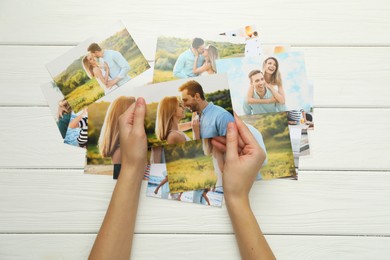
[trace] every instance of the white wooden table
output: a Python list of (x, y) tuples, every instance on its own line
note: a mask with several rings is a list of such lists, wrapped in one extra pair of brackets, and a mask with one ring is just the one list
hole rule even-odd
[[(300, 161), (299, 181), (283, 180), (263, 181), (255, 184), (251, 193), (252, 206), (261, 227), (278, 259), (388, 259), (390, 255), (390, 7), (388, 0), (346, 0), (258, 1), (252, 0), (236, 1), (228, 0), (217, 2), (202, 0), (184, 3), (178, 0), (126, 1), (92, 1), (0, 0), (0, 259), (86, 259), (103, 218), (115, 183), (110, 176), (83, 175), (83, 151), (60, 143), (60, 137), (39, 86), (51, 79), (43, 66), (95, 32), (122, 18), (148, 59), (153, 59), (154, 43), (149, 41), (151, 35), (166, 32), (172, 35), (185, 29), (215, 33), (249, 24), (259, 25), (265, 43), (291, 43), (294, 50), (305, 51), (308, 74), (314, 82), (315, 131), (310, 133), (311, 156)], [(155, 199), (141, 196), (133, 253), (133, 259), (240, 259), (226, 208), (222, 209)]]

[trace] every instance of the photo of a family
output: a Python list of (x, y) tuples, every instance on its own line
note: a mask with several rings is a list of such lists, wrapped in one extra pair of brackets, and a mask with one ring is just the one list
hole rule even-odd
[(131, 90), (136, 97), (141, 96), (145, 98), (147, 105), (147, 114), (145, 120), (146, 134), (147, 132), (149, 146), (155, 146), (185, 142), (194, 139), (205, 138), (209, 138), (217, 136), (225, 136), (228, 122), (234, 121), (231, 100), (226, 76), (214, 74), (198, 78), (196, 80), (188, 79), (184, 79), (139, 87), (135, 87)]
[(148, 183), (146, 195), (150, 197), (172, 200), (182, 201), (183, 202), (199, 204), (203, 205), (221, 207), (223, 200), (223, 192), (212, 189), (204, 189), (191, 191), (187, 191), (178, 193), (170, 193), (167, 174), (166, 164), (156, 164), (151, 164), (150, 177)]
[(153, 82), (155, 83), (178, 79), (181, 78), (187, 78), (218, 73), (215, 63), (217, 59), (236, 57), (240, 57), (244, 56), (245, 50), (245, 39), (242, 37), (229, 37), (219, 35), (211, 37), (178, 38), (174, 37), (158, 37), (155, 60)]
[(71, 107), (76, 113), (83, 109), (90, 104), (126, 83), (133, 78), (150, 68), (148, 63), (131, 36), (122, 23), (117, 23), (108, 30), (100, 32), (95, 36), (83, 42), (69, 51), (46, 65), (49, 72)]

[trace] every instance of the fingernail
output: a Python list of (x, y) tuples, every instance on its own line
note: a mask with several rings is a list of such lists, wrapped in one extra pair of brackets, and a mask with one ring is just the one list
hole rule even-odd
[(234, 129), (234, 123), (230, 122), (228, 124), (228, 131), (233, 131)]
[(145, 100), (141, 97), (139, 98), (138, 98), (136, 102), (137, 104), (137, 106), (143, 106), (145, 104)]

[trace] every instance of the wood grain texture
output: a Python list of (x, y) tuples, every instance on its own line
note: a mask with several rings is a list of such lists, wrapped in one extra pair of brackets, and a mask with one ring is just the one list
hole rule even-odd
[(165, 1), (153, 0), (144, 2), (130, 1), (118, 1), (108, 4), (104, 1), (81, 1), (73, 0), (48, 2), (44, 0), (38, 0), (33, 2), (26, 0), (19, 1), (3, 0), (0, 4), (0, 43), (13, 44), (74, 44), (84, 40), (96, 31), (106, 27), (119, 19), (123, 20), (128, 26), (131, 31), (140, 35), (149, 35), (164, 32), (174, 34), (190, 30), (196, 32), (211, 32), (216, 33), (235, 28), (239, 25), (254, 24), (258, 25), (265, 42), (282, 42), (295, 44), (336, 45), (389, 45), (388, 36), (390, 32), (390, 12), (387, 0), (359, 1), (348, 0), (342, 2), (335, 0), (323, 1), (317, 0), (313, 1), (305, 0), (291, 2), (287, 0), (269, 1), (260, 1), (251, 0), (239, 1), (229, 0), (211, 5), (209, 1), (201, 0), (191, 5), (184, 4), (178, 0), (169, 0)]
[[(300, 169), (305, 170), (390, 170), (390, 160), (383, 160), (385, 154), (389, 154), (390, 148), (390, 109), (335, 109), (317, 108), (314, 114), (314, 119), (316, 123), (315, 131), (309, 133), (309, 139), (312, 150), (312, 155), (300, 159)], [(0, 114), (0, 142), (5, 149), (0, 149), (0, 168), (84, 168), (85, 150), (68, 145), (64, 145), (56, 125), (48, 107), (0, 107)], [(367, 129), (368, 120), (371, 127)]]
[[(390, 107), (388, 100), (390, 89), (387, 82), (390, 82), (390, 48), (362, 48), (296, 47), (291, 50), (304, 52), (309, 79), (314, 82), (314, 107)], [(42, 106), (47, 104), (40, 88), (41, 84), (48, 83), (51, 79), (44, 65), (73, 47), (47, 46), (0, 46), (0, 56), (3, 60), (0, 64), (0, 78), (2, 93), (0, 97), (0, 105), (7, 106), (23, 105)], [(144, 47), (148, 40), (142, 40), (143, 52), (148, 60), (154, 60), (154, 47)], [(138, 77), (130, 82), (134, 87), (142, 81)], [(26, 61), (21, 63), (17, 57), (22, 57)], [(152, 73), (151, 69), (148, 73)]]
[[(390, 254), (389, 244), (390, 238), (386, 237), (346, 237), (324, 236), (297, 236), (267, 235), (266, 238), (278, 259), (297, 259), (301, 260), (308, 259), (386, 259), (386, 255)], [(138, 259), (159, 260), (163, 259), (178, 260), (184, 259), (191, 260), (212, 260), (216, 259), (232, 260), (239, 259), (238, 249), (233, 235), (188, 235), (170, 234), (166, 235), (154, 234), (136, 234), (134, 238), (134, 248), (131, 259)], [(96, 234), (49, 235), (27, 235), (0, 235), (0, 258), (9, 260), (18, 259), (87, 259)], [(172, 244), (176, 246), (172, 251)]]
[[(390, 172), (308, 172), (301, 172), (300, 181), (286, 180), (277, 180), (256, 182), (251, 192), (250, 197), (253, 210), (265, 234), (343, 235), (390, 235), (390, 198), (387, 193), (390, 188)], [(0, 233), (96, 233), (100, 226), (110, 199), (115, 183), (109, 176), (86, 175), (80, 170), (1, 170), (0, 197)], [(225, 207), (219, 208), (163, 200), (141, 196), (136, 228), (136, 233), (174, 233), (221, 234), (232, 233), (231, 224)], [(141, 194), (146, 193), (146, 182), (143, 182)]]
[[(264, 43), (291, 43), (294, 50), (304, 51), (308, 75), (314, 83), (315, 131), (310, 133), (311, 156), (301, 159), (299, 181), (279, 180), (256, 182), (251, 192), (252, 208), (278, 259), (389, 259), (390, 215), (390, 162), (387, 158), (390, 153), (390, 86), (390, 8), (387, 0), (299, 1), (278, 0), (265, 2), (252, 0), (215, 2), (200, 0), (193, 5), (177, 0), (124, 1), (90, 1), (0, 0), (0, 259), (86, 259), (106, 210), (115, 183), (110, 176), (85, 175), (81, 170), (84, 164), (84, 151), (61, 143), (60, 137), (39, 86), (49, 81), (50, 77), (44, 65), (100, 30), (122, 19), (148, 60), (154, 60), (155, 36), (161, 34), (178, 35), (182, 32), (215, 33), (236, 28), (248, 24), (257, 24)], [(226, 208), (215, 208), (149, 198), (141, 196), (132, 259), (240, 259)], [(143, 194), (147, 183), (143, 183)]]

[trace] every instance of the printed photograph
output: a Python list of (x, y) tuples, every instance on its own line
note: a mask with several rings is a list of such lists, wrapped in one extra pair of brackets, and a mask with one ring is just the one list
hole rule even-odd
[[(136, 100), (134, 96), (121, 96), (119, 91), (116, 93), (112, 93), (106, 96), (101, 100), (92, 104), (88, 107), (89, 121), (87, 152), (87, 164), (84, 169), (84, 173), (91, 174), (112, 175), (114, 179), (117, 179), (119, 175), (121, 167), (121, 157), (119, 137), (119, 118)], [(150, 170), (147, 166), (144, 173), (144, 180), (148, 179), (149, 171)]]
[(169, 81), (177, 79), (197, 77), (202, 75), (217, 74), (216, 60), (235, 57), (243, 57), (245, 54), (245, 38), (241, 37), (229, 37), (220, 35), (212, 36), (182, 37), (184, 38), (162, 36), (158, 37), (155, 59), (153, 83)]
[(71, 116), (72, 109), (68, 103), (65, 99), (59, 88), (58, 88), (54, 82), (48, 82), (48, 83), (41, 85), (41, 89), (46, 99), (52, 115), (60, 132), (62, 139), (64, 139), (66, 135)]
[[(252, 115), (239, 116), (247, 125), (256, 138), (258, 140), (262, 139), (266, 148), (267, 159), (264, 163), (261, 169), (261, 175), (262, 179), (269, 179), (290, 177), (294, 177), (296, 176), (293, 152), (292, 149), (286, 111), (279, 113), (275, 113)], [(254, 132), (253, 128), (254, 128), (258, 131)]]
[(313, 112), (306, 112), (302, 109), (299, 110), (292, 110), (287, 112), (288, 121), (290, 133), (292, 148), (294, 154), (294, 158), (296, 167), (300, 166), (299, 165), (299, 157), (304, 156), (310, 155), (310, 147), (308, 135), (308, 131), (314, 130)]
[(219, 169), (215, 170), (214, 167), (213, 156), (211, 152), (212, 147), (209, 147), (207, 139), (197, 140), (179, 144), (167, 145), (163, 148), (164, 152), (168, 177), (169, 183), (169, 188), (171, 193), (175, 193), (194, 190), (209, 189), (217, 188), (216, 187), (218, 176)]
[(150, 68), (149, 64), (141, 52), (134, 40), (121, 22), (120, 22), (103, 31), (96, 31), (95, 36), (88, 39), (51, 62), (46, 65), (46, 66), (54, 81), (75, 113), (80, 111), (90, 104), (125, 84), (132, 79)]
[(263, 53), (261, 41), (259, 34), (259, 32), (256, 27), (255, 25), (248, 25), (250, 26), (245, 26), (237, 29), (221, 33), (221, 35), (224, 35), (232, 37), (243, 37), (246, 39), (245, 50), (245, 56), (253, 56), (258, 57), (262, 55)]
[[(310, 94), (310, 88), (307, 83), (306, 75), (304, 71), (304, 63), (292, 64), (289, 60), (288, 55), (296, 55), (288, 53), (282, 53), (269, 57), (260, 59), (252, 57), (236, 58), (217, 61), (217, 66), (219, 73), (227, 73), (232, 98), (233, 108), (238, 115), (249, 115), (281, 112), (300, 108), (304, 108), (305, 111), (309, 111), (312, 105)], [(283, 64), (282, 68), (278, 60), (280, 55), (287, 55), (282, 57)], [(301, 60), (302, 57), (291, 58), (292, 61), (296, 59)]]
[(133, 88), (128, 92), (133, 94), (137, 97), (144, 97), (147, 105), (147, 112), (145, 120), (145, 126), (148, 139), (148, 147), (179, 143), (202, 138), (209, 138), (217, 136), (225, 136), (228, 122), (234, 122), (233, 112), (228, 83), (226, 75), (220, 74), (216, 74), (192, 79), (184, 79)]
[(86, 146), (88, 139), (87, 133), (88, 129), (88, 117), (87, 108), (77, 113), (74, 112), (69, 104), (59, 89), (57, 85), (53, 82), (49, 82), (41, 86), (41, 88), (47, 101), (52, 114), (54, 118), (61, 135), (65, 143), (77, 147), (86, 148)]
[(72, 111), (71, 110), (70, 117), (70, 118), (68, 126), (64, 140), (64, 143), (78, 147), (85, 148), (87, 147), (88, 139), (88, 109), (86, 108), (76, 113)]
[(150, 175), (146, 193), (148, 197), (160, 198), (162, 199), (175, 200), (190, 203), (200, 204), (203, 205), (221, 207), (223, 200), (223, 191), (214, 189), (204, 189), (192, 191), (188, 191), (177, 193), (170, 193), (166, 164), (162, 163), (158, 164), (151, 164)]

